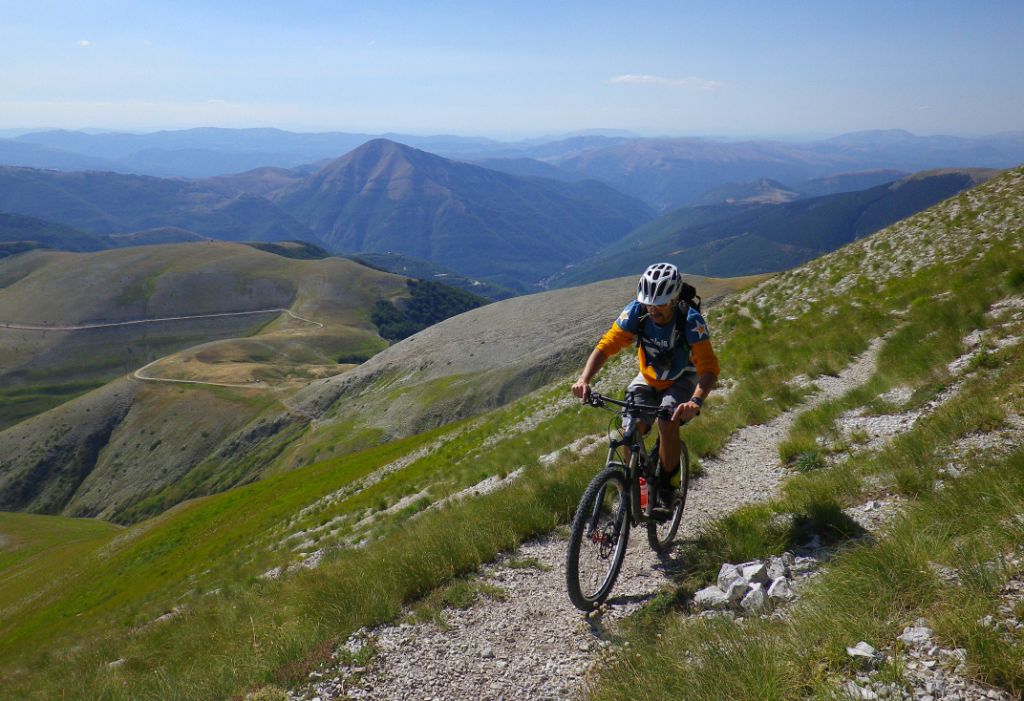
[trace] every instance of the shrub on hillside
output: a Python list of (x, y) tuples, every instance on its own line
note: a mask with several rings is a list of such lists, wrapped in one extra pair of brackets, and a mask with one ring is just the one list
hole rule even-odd
[(383, 300), (378, 301), (371, 316), (372, 321), (377, 327), (381, 337), (391, 341), (401, 340), (429, 326), (455, 315), (486, 304), (488, 300), (443, 284), (429, 281), (407, 280), (411, 296), (394, 303)]

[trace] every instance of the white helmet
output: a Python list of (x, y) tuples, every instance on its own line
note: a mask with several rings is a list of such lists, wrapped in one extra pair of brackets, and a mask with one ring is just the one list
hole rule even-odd
[(662, 305), (675, 300), (681, 291), (682, 279), (678, 269), (670, 263), (657, 263), (648, 267), (641, 277), (637, 289), (637, 301), (645, 305)]

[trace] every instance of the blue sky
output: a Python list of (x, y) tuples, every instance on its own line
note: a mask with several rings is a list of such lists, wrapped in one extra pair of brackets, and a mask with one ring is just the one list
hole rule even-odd
[(151, 130), (197, 126), (273, 126), (292, 130), (478, 134), (508, 138), (598, 128), (625, 129), (648, 135), (819, 136), (863, 129), (904, 128), (919, 134), (979, 134), (1024, 128), (1024, 3), (981, 0), (977, 2), (632, 2), (367, 2), (295, 0), (284, 2), (94, 0), (90, 2), (0, 1), (0, 128), (45, 127)]

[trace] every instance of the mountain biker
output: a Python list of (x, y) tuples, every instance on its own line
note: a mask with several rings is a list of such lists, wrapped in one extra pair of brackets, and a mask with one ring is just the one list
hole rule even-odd
[[(711, 344), (706, 324), (699, 311), (699, 303), (694, 303), (695, 289), (684, 283), (678, 269), (670, 263), (657, 263), (648, 267), (638, 282), (636, 301), (630, 303), (596, 345), (572, 389), (574, 395), (584, 401), (590, 399), (592, 379), (609, 358), (636, 341), (640, 372), (627, 387), (627, 398), (638, 403), (674, 409), (670, 419), (659, 419), (660, 457), (663, 468), (661, 482), (658, 486), (659, 503), (667, 507), (679, 482), (680, 440), (678, 427), (698, 414), (702, 405), (715, 385), (719, 374), (719, 364)], [(639, 429), (645, 433), (650, 426), (640, 424)]]

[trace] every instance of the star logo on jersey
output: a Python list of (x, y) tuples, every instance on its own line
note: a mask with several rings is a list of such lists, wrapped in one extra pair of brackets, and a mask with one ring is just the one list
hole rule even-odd
[(629, 315), (628, 310), (624, 310), (620, 315), (617, 321), (624, 322), (628, 319)]
[(702, 323), (695, 326), (695, 330), (698, 336), (698, 338), (702, 338), (708, 336), (707, 325)]

